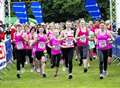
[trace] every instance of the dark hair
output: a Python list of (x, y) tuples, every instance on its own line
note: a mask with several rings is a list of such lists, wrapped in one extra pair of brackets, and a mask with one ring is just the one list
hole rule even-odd
[(32, 30), (36, 31), (36, 27), (32, 27), (30, 30), (31, 33)]

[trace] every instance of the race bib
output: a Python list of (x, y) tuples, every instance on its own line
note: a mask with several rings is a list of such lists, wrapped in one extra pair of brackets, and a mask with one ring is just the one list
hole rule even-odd
[(80, 37), (80, 41), (84, 43), (86, 42), (86, 36), (84, 35)]
[(101, 40), (99, 43), (100, 48), (105, 48), (107, 45), (106, 40)]
[(68, 39), (67, 41), (67, 45), (70, 46), (74, 45), (73, 44), (73, 41)]
[(18, 42), (17, 45), (17, 49), (23, 49), (24, 47), (23, 43), (22, 42)]
[(43, 42), (39, 42), (38, 44), (38, 48), (43, 48), (41, 49), (45, 48), (45, 43)]
[(60, 46), (55, 46), (55, 50), (60, 50)]
[(95, 48), (95, 43), (93, 41), (89, 41), (89, 49), (91, 49)]

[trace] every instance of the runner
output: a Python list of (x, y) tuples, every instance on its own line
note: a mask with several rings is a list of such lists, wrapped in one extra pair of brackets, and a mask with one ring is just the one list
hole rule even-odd
[(83, 61), (84, 69), (85, 74), (86, 73), (88, 69), (88, 59), (87, 61), (88, 53), (88, 30), (86, 26), (85, 20), (83, 18), (81, 21), (81, 24), (79, 28), (79, 32), (77, 34), (77, 45), (79, 49), (80, 56)]
[(72, 79), (73, 75), (72, 77), (72, 71), (73, 65), (72, 61), (74, 52), (74, 32), (75, 31), (71, 30), (71, 22), (67, 21), (66, 24), (66, 30), (62, 31), (62, 35), (61, 33), (63, 39), (62, 42), (63, 40), (62, 45), (62, 49), (63, 57), (65, 60), (66, 71), (67, 69), (68, 71), (68, 79)]
[[(25, 48), (24, 44), (23, 37), (22, 38), (23, 32), (22, 26), (23, 25), (20, 24), (16, 25), (16, 27), (17, 32), (15, 34), (15, 41), (14, 39), (15, 43), (16, 53), (16, 58), (17, 64), (16, 62), (17, 66), (17, 78), (21, 78), (20, 74), (24, 72), (24, 68), (25, 56), (25, 49), (23, 48)], [(21, 70), (21, 66), (22, 64), (22, 68)]]

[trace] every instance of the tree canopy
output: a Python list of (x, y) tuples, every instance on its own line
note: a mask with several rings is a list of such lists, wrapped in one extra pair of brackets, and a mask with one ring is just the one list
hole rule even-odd
[[(75, 20), (81, 18), (85, 18), (87, 20), (91, 19), (90, 15), (88, 13), (85, 8), (85, 0), (42, 0), (43, 18), (44, 16), (44, 21), (47, 22), (52, 22), (50, 21), (59, 22), (69, 20)], [(109, 0), (97, 0), (98, 3), (101, 11), (102, 12), (102, 16), (103, 20), (109, 19)], [(30, 8), (29, 9), (30, 5), (31, 4), (27, 4), (28, 8), (28, 15), (33, 18), (35, 17), (32, 14), (32, 12)], [(38, 0), (40, 1), (41, 1), (41, 0)]]
[[(80, 18), (84, 18), (88, 20), (89, 18), (90, 20), (90, 17), (88, 13), (85, 8), (85, 0), (47, 0), (49, 1), (45, 2), (42, 3), (43, 11), (44, 20), (49, 22), (50, 21), (56, 21), (54, 22), (58, 21), (57, 22), (61, 21), (65, 21), (69, 19), (70, 20), (75, 20)], [(109, 19), (109, 0), (97, 0), (98, 3), (100, 7), (100, 9), (102, 13), (102, 17), (104, 20)]]

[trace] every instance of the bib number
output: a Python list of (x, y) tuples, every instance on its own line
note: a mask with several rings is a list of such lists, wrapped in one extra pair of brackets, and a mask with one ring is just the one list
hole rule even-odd
[(60, 50), (60, 46), (55, 46), (55, 50)]
[(17, 45), (17, 49), (23, 49), (24, 47), (22, 42), (18, 42)]
[(67, 45), (70, 46), (74, 45), (73, 44), (73, 41), (68, 39), (67, 41)]
[(45, 48), (45, 43), (41, 42), (39, 43), (38, 44), (38, 48), (43, 48), (41, 49)]
[(84, 43), (86, 42), (86, 36), (84, 35), (80, 37), (80, 41)]
[(100, 49), (101, 48), (105, 48), (107, 45), (106, 40), (103, 40), (99, 42)]

